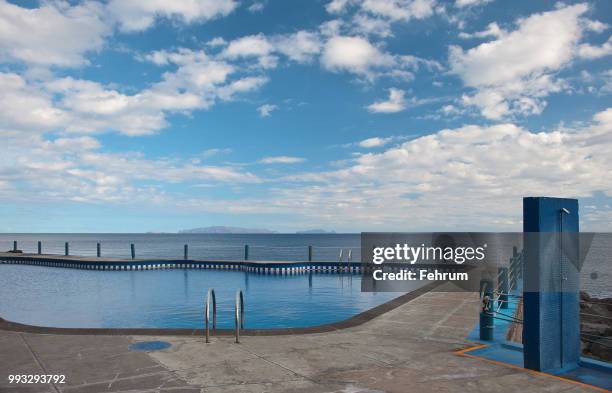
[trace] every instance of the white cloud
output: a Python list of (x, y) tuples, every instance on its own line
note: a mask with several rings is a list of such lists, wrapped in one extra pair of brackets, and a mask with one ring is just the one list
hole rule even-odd
[(326, 5), (326, 10), (331, 13), (340, 13), (345, 11), (350, 6), (356, 6), (362, 12), (378, 17), (395, 20), (423, 19), (433, 15), (436, 4), (436, 0), (333, 0)]
[(84, 55), (89, 52), (100, 50), (103, 46), (105, 38), (110, 34), (111, 29), (103, 19), (104, 11), (102, 5), (88, 1), (78, 5), (71, 6), (66, 2), (43, 2), (39, 8), (28, 9), (0, 0), (0, 57), (3, 62), (7, 60), (19, 61), (34, 65), (51, 66), (62, 66), (71, 67), (78, 66), (88, 63)]
[(325, 45), (321, 59), (322, 64), (326, 69), (334, 71), (349, 71), (357, 74), (370, 75), (374, 68), (390, 66), (394, 63), (393, 57), (381, 51), (364, 38), (358, 37), (337, 36), (331, 38)]
[(219, 88), (217, 93), (220, 98), (224, 100), (228, 100), (233, 99), (236, 93), (244, 93), (258, 89), (269, 81), (268, 77), (262, 76), (251, 76), (239, 79)]
[(321, 64), (324, 68), (333, 72), (350, 72), (366, 80), (372, 81), (378, 77), (385, 76), (398, 80), (410, 81), (415, 77), (413, 72), (421, 68), (432, 70), (438, 70), (442, 68), (438, 62), (424, 59), (409, 55), (391, 55), (369, 42), (367, 38), (359, 36), (351, 36), (333, 35), (338, 32), (334, 27), (333, 31), (312, 31), (302, 30), (289, 34), (280, 34), (268, 36), (261, 33), (242, 37), (230, 41), (217, 57), (236, 64), (245, 65), (251, 69), (268, 69), (276, 67), (280, 59), (284, 58), (299, 63), (308, 63), (313, 61), (318, 57)]
[[(62, 126), (66, 131), (81, 133), (115, 130), (131, 136), (151, 134), (167, 126), (162, 109), (155, 101), (157, 97), (148, 90), (134, 95), (127, 95), (114, 90), (108, 89), (98, 83), (68, 78), (61, 78), (46, 84), (45, 89), (50, 92), (60, 95), (62, 97), (53, 104), (65, 113), (64, 121)], [(198, 103), (198, 97), (191, 97), (192, 107), (196, 107)]]
[(386, 145), (391, 142), (394, 138), (392, 137), (383, 138), (379, 137), (373, 137), (360, 141), (358, 144), (359, 147), (366, 148), (371, 148), (380, 147)]
[(602, 125), (607, 127), (607, 130), (601, 130), (603, 131), (612, 132), (612, 108), (607, 108), (606, 110), (599, 112), (594, 116), (594, 120)]
[(239, 4), (234, 0), (152, 0), (148, 1), (132, 0), (111, 0), (108, 5), (108, 10), (118, 22), (122, 30), (127, 31), (141, 31), (147, 29), (154, 23), (157, 18), (174, 18), (179, 20), (184, 23), (191, 23), (205, 21), (230, 14)]
[(475, 89), (477, 93), (463, 98), (464, 104), (476, 106), (486, 118), (499, 119), (510, 114), (539, 114), (547, 103), (543, 98), (552, 93), (561, 91), (565, 86), (565, 82), (554, 77), (553, 73), (567, 65), (575, 56), (582, 33), (587, 23), (582, 16), (589, 8), (584, 4), (576, 4), (551, 11), (532, 15), (517, 22), (517, 29), (511, 32), (500, 34), (498, 39), (481, 44), (466, 51), (456, 46), (450, 48), (449, 60), (452, 73), (459, 75), (465, 85)]
[(255, 13), (263, 11), (266, 5), (264, 1), (255, 1), (247, 8), (250, 12)]
[(435, 0), (365, 0), (361, 2), (361, 9), (374, 15), (394, 20), (398, 20), (423, 19), (433, 15), (436, 2)]
[(201, 158), (205, 159), (222, 154), (228, 154), (233, 152), (233, 149), (229, 148), (212, 148), (204, 151), (200, 154)]
[(389, 98), (384, 101), (379, 101), (369, 105), (367, 108), (370, 112), (377, 113), (394, 113), (402, 111), (406, 108), (406, 102), (404, 97), (405, 93), (404, 91), (396, 88), (390, 88), (389, 91)]
[(302, 30), (293, 34), (278, 36), (273, 40), (277, 51), (283, 54), (292, 60), (301, 63), (310, 62), (314, 56), (320, 54), (322, 43), (318, 34)]
[(388, 77), (396, 80), (409, 81), (414, 79), (414, 72), (423, 68), (429, 70), (439, 70), (443, 67), (436, 61), (423, 59), (412, 55), (393, 55), (372, 44), (367, 38), (359, 36), (331, 36), (324, 45), (320, 60), (321, 65), (326, 69), (333, 72), (350, 72), (361, 78), (371, 82), (380, 77)]
[(0, 61), (19, 61), (35, 66), (50, 66), (73, 67), (88, 64), (86, 54), (102, 50), (106, 40), (117, 26), (124, 31), (139, 31), (147, 29), (160, 17), (173, 19), (185, 23), (193, 23), (227, 15), (237, 7), (238, 3), (234, 0), (157, 0), (149, 1), (127, 0), (112, 0), (106, 4), (87, 0), (74, 5), (64, 1), (43, 1), (38, 8), (25, 8), (0, 0)]
[[(194, 164), (186, 157), (171, 159), (148, 159), (138, 152), (108, 153), (102, 152), (100, 142), (93, 137), (63, 137), (52, 140), (48, 140), (39, 135), (30, 135), (4, 136), (0, 133), (3, 149), (3, 160), (0, 160), (0, 181), (11, 185), (11, 189), (3, 191), (3, 198), (20, 202), (61, 201), (100, 203), (119, 203), (123, 204), (142, 203), (153, 204), (165, 201), (170, 204), (177, 195), (168, 195), (163, 188), (162, 184), (191, 184), (205, 182), (212, 185), (221, 183), (234, 184), (258, 183), (262, 180), (252, 173), (227, 166), (199, 165)], [(30, 154), (22, 154), (26, 150)]]
[(301, 30), (293, 34), (275, 35), (268, 37), (261, 33), (254, 35), (244, 36), (231, 41), (222, 53), (222, 56), (229, 59), (245, 59), (254, 58), (258, 60), (259, 67), (267, 68), (272, 68), (276, 67), (278, 59), (277, 55), (281, 54), (296, 62), (303, 63), (309, 62), (320, 52), (322, 44), (319, 34), (303, 30)]
[(114, 130), (130, 135), (144, 135), (154, 133), (167, 126), (166, 112), (188, 112), (193, 110), (210, 108), (222, 92), (226, 100), (227, 94), (224, 89), (230, 88), (232, 82), (228, 84), (228, 78), (236, 69), (225, 62), (210, 59), (204, 53), (184, 49), (180, 49), (175, 52), (158, 51), (144, 56), (144, 59), (162, 66), (172, 65), (177, 67), (175, 71), (164, 73), (162, 79), (148, 88), (132, 94), (127, 94), (94, 82), (69, 78), (56, 79), (46, 83), (44, 88), (58, 96), (54, 105), (70, 115), (65, 124), (65, 129), (72, 132), (96, 132)]
[[(400, 22), (407, 22), (416, 19), (424, 19), (433, 15), (437, 8), (437, 0), (332, 0), (326, 5), (326, 9), (329, 13), (336, 14), (342, 17), (346, 16), (346, 21), (345, 26), (350, 27), (348, 31), (352, 35), (376, 35), (382, 37), (388, 37), (393, 35), (392, 30), (392, 24)], [(338, 30), (336, 33), (331, 35), (338, 35)]]
[(258, 58), (259, 65), (263, 68), (275, 68), (277, 64), (277, 58), (272, 55), (274, 47), (265, 35), (260, 33), (256, 35), (245, 36), (234, 40), (229, 43), (223, 52), (223, 56), (229, 59), (254, 58)]
[(489, 37), (500, 38), (507, 33), (502, 29), (499, 26), (496, 22), (491, 22), (485, 30), (478, 32), (470, 33), (460, 32), (459, 37), (463, 39), (480, 38), (485, 38)]
[(0, 135), (18, 133), (22, 130), (38, 133), (45, 131), (51, 131), (64, 125), (69, 115), (53, 105), (52, 95), (33, 86), (28, 85), (27, 81), (19, 75), (12, 73), (4, 73), (0, 72)]
[(464, 110), (461, 109), (456, 106), (451, 104), (447, 104), (447, 105), (442, 106), (439, 110), (444, 116), (451, 117), (463, 114)]
[(349, 3), (349, 0), (331, 0), (326, 6), (326, 8), (327, 12), (332, 13), (339, 13), (345, 10), (345, 6), (346, 8)]
[(158, 51), (153, 52), (145, 56), (146, 59), (158, 65), (164, 65), (173, 64), (179, 67), (174, 73), (165, 73), (163, 77), (163, 82), (157, 85), (172, 89), (197, 90), (207, 89), (220, 84), (226, 81), (229, 76), (237, 71), (236, 67), (222, 60), (218, 60), (210, 58), (202, 51), (193, 51), (189, 49), (179, 48), (176, 52)]
[(238, 94), (255, 90), (268, 81), (264, 76), (239, 76), (244, 71), (226, 62), (210, 58), (202, 51), (194, 51), (180, 48), (173, 52), (159, 51), (140, 56), (140, 60), (148, 61), (163, 67), (173, 67), (174, 71), (165, 72), (159, 81), (142, 90), (128, 93), (117, 88), (91, 81), (76, 79), (69, 77), (55, 78), (51, 75), (43, 81), (30, 80), (13, 73), (0, 73), (0, 132), (4, 133), (24, 131), (32, 133), (42, 133), (51, 131), (77, 133), (92, 133), (115, 131), (132, 136), (154, 134), (168, 125), (166, 118), (169, 113), (188, 113), (192, 111), (208, 109), (219, 100), (232, 100)]
[(258, 107), (257, 110), (259, 113), (260, 117), (269, 117), (273, 111), (277, 110), (278, 109), (277, 105), (269, 104), (265, 104)]
[(351, 32), (356, 34), (375, 35), (384, 38), (393, 36), (392, 25), (388, 20), (381, 18), (373, 17), (364, 13), (358, 13), (353, 16), (351, 21), (353, 25)]
[(338, 226), (366, 228), (370, 230), (416, 230), (449, 228), (453, 230), (483, 228), (516, 230), (520, 228), (520, 211), (523, 196), (548, 194), (554, 189), (555, 196), (586, 197), (601, 192), (612, 198), (612, 179), (607, 175), (612, 169), (608, 154), (612, 147), (612, 108), (595, 115), (593, 122), (574, 129), (555, 129), (544, 132), (533, 132), (510, 123), (487, 126), (469, 125), (454, 129), (443, 130), (407, 141), (378, 153), (361, 154), (347, 167), (335, 171), (302, 173), (291, 177), (289, 181), (305, 183), (302, 187), (286, 188), (278, 191), (265, 201), (251, 200), (248, 204), (254, 211), (271, 200), (266, 206), (278, 213), (296, 211), (306, 219), (322, 223), (333, 222)]
[(223, 46), (227, 44), (226, 40), (222, 37), (216, 37), (206, 42), (206, 46), (211, 47), (218, 47)]
[(573, 6), (534, 15), (520, 21), (518, 29), (495, 41), (484, 43), (466, 51), (458, 47), (451, 47), (450, 59), (453, 72), (461, 76), (466, 85), (474, 87), (512, 82), (527, 75), (558, 69), (571, 59), (573, 48), (580, 38), (581, 30), (579, 23), (579, 17), (587, 10), (587, 6), (583, 4)]
[(286, 156), (271, 156), (269, 157), (265, 157), (258, 161), (259, 163), (264, 164), (291, 164), (300, 163), (305, 161), (305, 159), (300, 157)]
[(459, 8), (467, 7), (480, 6), (488, 3), (494, 0), (456, 0), (455, 2), (455, 6)]
[(587, 44), (581, 44), (578, 49), (579, 56), (583, 58), (590, 59), (595, 59), (611, 55), (612, 53), (612, 36), (606, 42), (599, 46)]
[(265, 56), (269, 54), (273, 51), (273, 45), (267, 40), (266, 36), (260, 33), (256, 35), (245, 36), (230, 42), (224, 52), (225, 56), (230, 58), (249, 57), (253, 56), (256, 57)]

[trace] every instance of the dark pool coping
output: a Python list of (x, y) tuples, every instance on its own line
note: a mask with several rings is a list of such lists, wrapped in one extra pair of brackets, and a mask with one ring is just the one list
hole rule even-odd
[[(249, 329), (240, 330), (242, 336), (267, 336), (307, 334), (331, 332), (358, 326), (411, 301), (437, 287), (441, 284), (434, 282), (417, 289), (342, 321), (310, 327), (295, 328)], [(172, 329), (150, 328), (66, 328), (37, 326), (8, 321), (0, 317), (0, 330), (24, 333), (68, 335), (132, 335), (155, 336), (203, 336), (204, 329)], [(233, 336), (236, 332), (231, 329), (216, 329), (216, 336)]]

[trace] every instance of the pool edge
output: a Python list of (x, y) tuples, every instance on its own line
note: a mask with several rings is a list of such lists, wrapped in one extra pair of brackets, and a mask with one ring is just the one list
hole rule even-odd
[[(306, 334), (331, 332), (358, 326), (363, 324), (398, 307), (411, 301), (435, 288), (440, 284), (434, 282), (412, 291), (344, 320), (327, 324), (309, 327), (295, 328), (249, 329), (240, 330), (242, 336), (265, 336)], [(203, 329), (161, 328), (71, 328), (49, 327), (30, 325), (9, 321), (0, 317), (0, 330), (23, 333), (69, 335), (131, 335), (154, 336), (194, 336), (203, 335)], [(234, 336), (234, 329), (216, 329), (216, 336)]]

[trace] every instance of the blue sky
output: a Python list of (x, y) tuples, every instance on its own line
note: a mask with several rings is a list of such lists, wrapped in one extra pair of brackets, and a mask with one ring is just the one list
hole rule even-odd
[(581, 200), (583, 229), (610, 230), (611, 210), (612, 92), (612, 3), (605, 1), (577, 2), (488, 1), (384, 0), (269, 1), (201, 0), (143, 2), (134, 0), (0, 2), (0, 202), (0, 232), (125, 232), (168, 231), (210, 225), (257, 227), (290, 232), (314, 227), (350, 232), (373, 230), (520, 230), (522, 196), (539, 195), (577, 197)]

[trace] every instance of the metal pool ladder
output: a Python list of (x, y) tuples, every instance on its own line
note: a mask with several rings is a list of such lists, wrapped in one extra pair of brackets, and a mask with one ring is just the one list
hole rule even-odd
[(213, 334), (216, 334), (216, 297), (214, 289), (210, 288), (208, 291), (205, 306), (205, 342), (210, 344), (210, 333), (209, 329), (210, 315), (210, 303), (212, 298), (213, 317), (212, 322)]
[[(352, 259), (352, 249), (349, 248), (348, 250), (345, 270), (349, 273), (351, 265)], [(340, 249), (339, 258), (338, 263), (339, 261), (338, 267), (338, 271), (341, 271), (342, 267), (343, 257), (344, 253), (344, 249)]]
[(352, 259), (352, 249), (350, 249), (348, 250), (347, 263), (347, 272), (350, 272)]
[(240, 330), (244, 328), (244, 298), (243, 293), (240, 289), (236, 292), (235, 303), (235, 342), (238, 343), (240, 342)]

